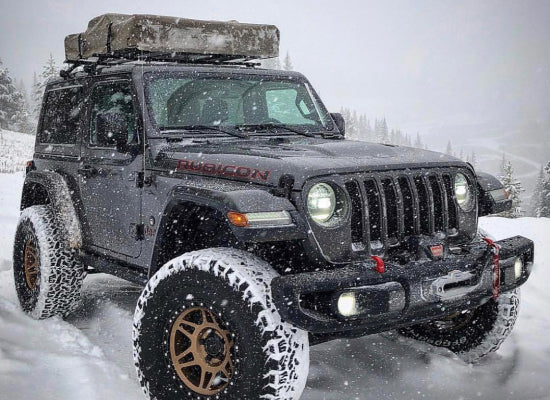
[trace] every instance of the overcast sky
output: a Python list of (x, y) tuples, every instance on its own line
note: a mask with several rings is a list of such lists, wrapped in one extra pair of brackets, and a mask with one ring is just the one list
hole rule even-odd
[(295, 67), (309, 78), (333, 112), (344, 106), (355, 108), (371, 117), (386, 116), (392, 125), (411, 130), (433, 123), (456, 124), (505, 121), (550, 120), (550, 1), (507, 0), (473, 1), (318, 1), (281, 0), (271, 1), (241, 1), (179, 0), (175, 1), (105, 0), (72, 1), (64, 0), (0, 0), (0, 57), (15, 77), (31, 84), (33, 71), (39, 72), (50, 51), (59, 62), (64, 59), (63, 41), (66, 34), (82, 32), (91, 18), (107, 12), (160, 14), (200, 19), (235, 20), (246, 22), (276, 24), (281, 31), (282, 53), (289, 52)]

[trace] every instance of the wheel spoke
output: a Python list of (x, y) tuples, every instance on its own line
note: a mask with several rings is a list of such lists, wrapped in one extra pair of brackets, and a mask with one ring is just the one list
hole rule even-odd
[(187, 368), (199, 365), (195, 359), (186, 362), (178, 363), (178, 367), (181, 369)]
[[(178, 324), (177, 331), (183, 334), (191, 340), (194, 340), (196, 335), (198, 331), (198, 325), (194, 323), (185, 320), (181, 320)], [(190, 332), (184, 328), (184, 326), (189, 327), (193, 329), (193, 332)]]
[(207, 389), (206, 385), (205, 387), (206, 380), (206, 376), (208, 372), (205, 367), (201, 367), (201, 375), (200, 379), (199, 386), (201, 389)]
[(216, 372), (210, 372), (211, 376), (211, 377), (208, 382), (207, 387), (206, 385), (205, 389), (211, 389), (213, 382), (214, 384), (215, 379), (218, 375), (218, 374), (217, 370)]
[(205, 309), (203, 308), (200, 309), (202, 318), (202, 324), (200, 325), (205, 325), (209, 322), (207, 318), (207, 313)]
[(176, 354), (176, 358), (177, 358), (180, 364), (182, 359), (190, 354), (193, 354), (191, 346), (189, 348), (179, 354)]

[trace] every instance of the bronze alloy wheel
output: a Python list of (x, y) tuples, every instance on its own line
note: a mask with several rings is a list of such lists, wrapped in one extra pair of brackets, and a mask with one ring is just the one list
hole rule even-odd
[(170, 336), (170, 354), (172, 363), (179, 377), (187, 387), (197, 393), (204, 395), (214, 395), (226, 388), (234, 372), (234, 365), (232, 360), (234, 343), (229, 331), (221, 326), (216, 317), (209, 309), (201, 306), (184, 310), (177, 318), (172, 326)]
[(32, 239), (26, 241), (24, 249), (24, 269), (26, 282), (27, 286), (30, 290), (35, 290), (38, 276), (39, 264), (38, 256), (36, 247)]

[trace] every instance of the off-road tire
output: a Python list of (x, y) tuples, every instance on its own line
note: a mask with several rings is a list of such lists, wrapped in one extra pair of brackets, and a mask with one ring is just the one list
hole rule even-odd
[[(83, 279), (85, 274), (83, 266), (74, 251), (70, 249), (66, 232), (55, 216), (49, 206), (43, 205), (28, 207), (21, 213), (15, 236), (13, 259), (14, 280), (19, 301), (23, 310), (36, 319), (43, 319), (55, 316), (65, 316), (69, 314), (78, 306)], [(35, 278), (32, 285), (28, 284), (25, 272), (25, 252), (28, 244), (34, 249), (37, 263)]]
[(447, 348), (456, 354), (467, 363), (474, 363), (490, 353), (495, 352), (509, 335), (513, 328), (518, 315), (520, 300), (520, 290), (516, 289), (509, 292), (501, 293), (497, 299), (493, 299), (471, 311), (471, 315), (467, 322), (454, 328), (440, 329), (436, 321), (401, 329), (397, 332), (403, 335), (435, 346)]
[[(214, 248), (187, 253), (168, 262), (149, 280), (138, 301), (134, 318), (133, 334), (135, 363), (139, 380), (144, 392), (150, 399), (165, 400), (180, 400), (184, 398), (251, 400), (263, 399), (298, 400), (305, 386), (309, 367), (309, 346), (307, 333), (282, 321), (272, 301), (270, 283), (277, 274), (266, 262), (246, 252), (228, 248)], [(234, 338), (234, 373), (225, 389), (214, 395), (196, 394), (178, 376), (170, 355), (170, 333), (174, 325), (174, 320), (186, 310), (195, 307), (205, 307), (223, 322)]]

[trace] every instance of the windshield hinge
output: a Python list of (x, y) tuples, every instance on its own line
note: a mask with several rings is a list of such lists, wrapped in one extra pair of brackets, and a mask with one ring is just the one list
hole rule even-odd
[(290, 199), (290, 198), (295, 180), (294, 175), (286, 174), (281, 176), (278, 183), (278, 187), (272, 189), (271, 192), (274, 196), (287, 198)]

